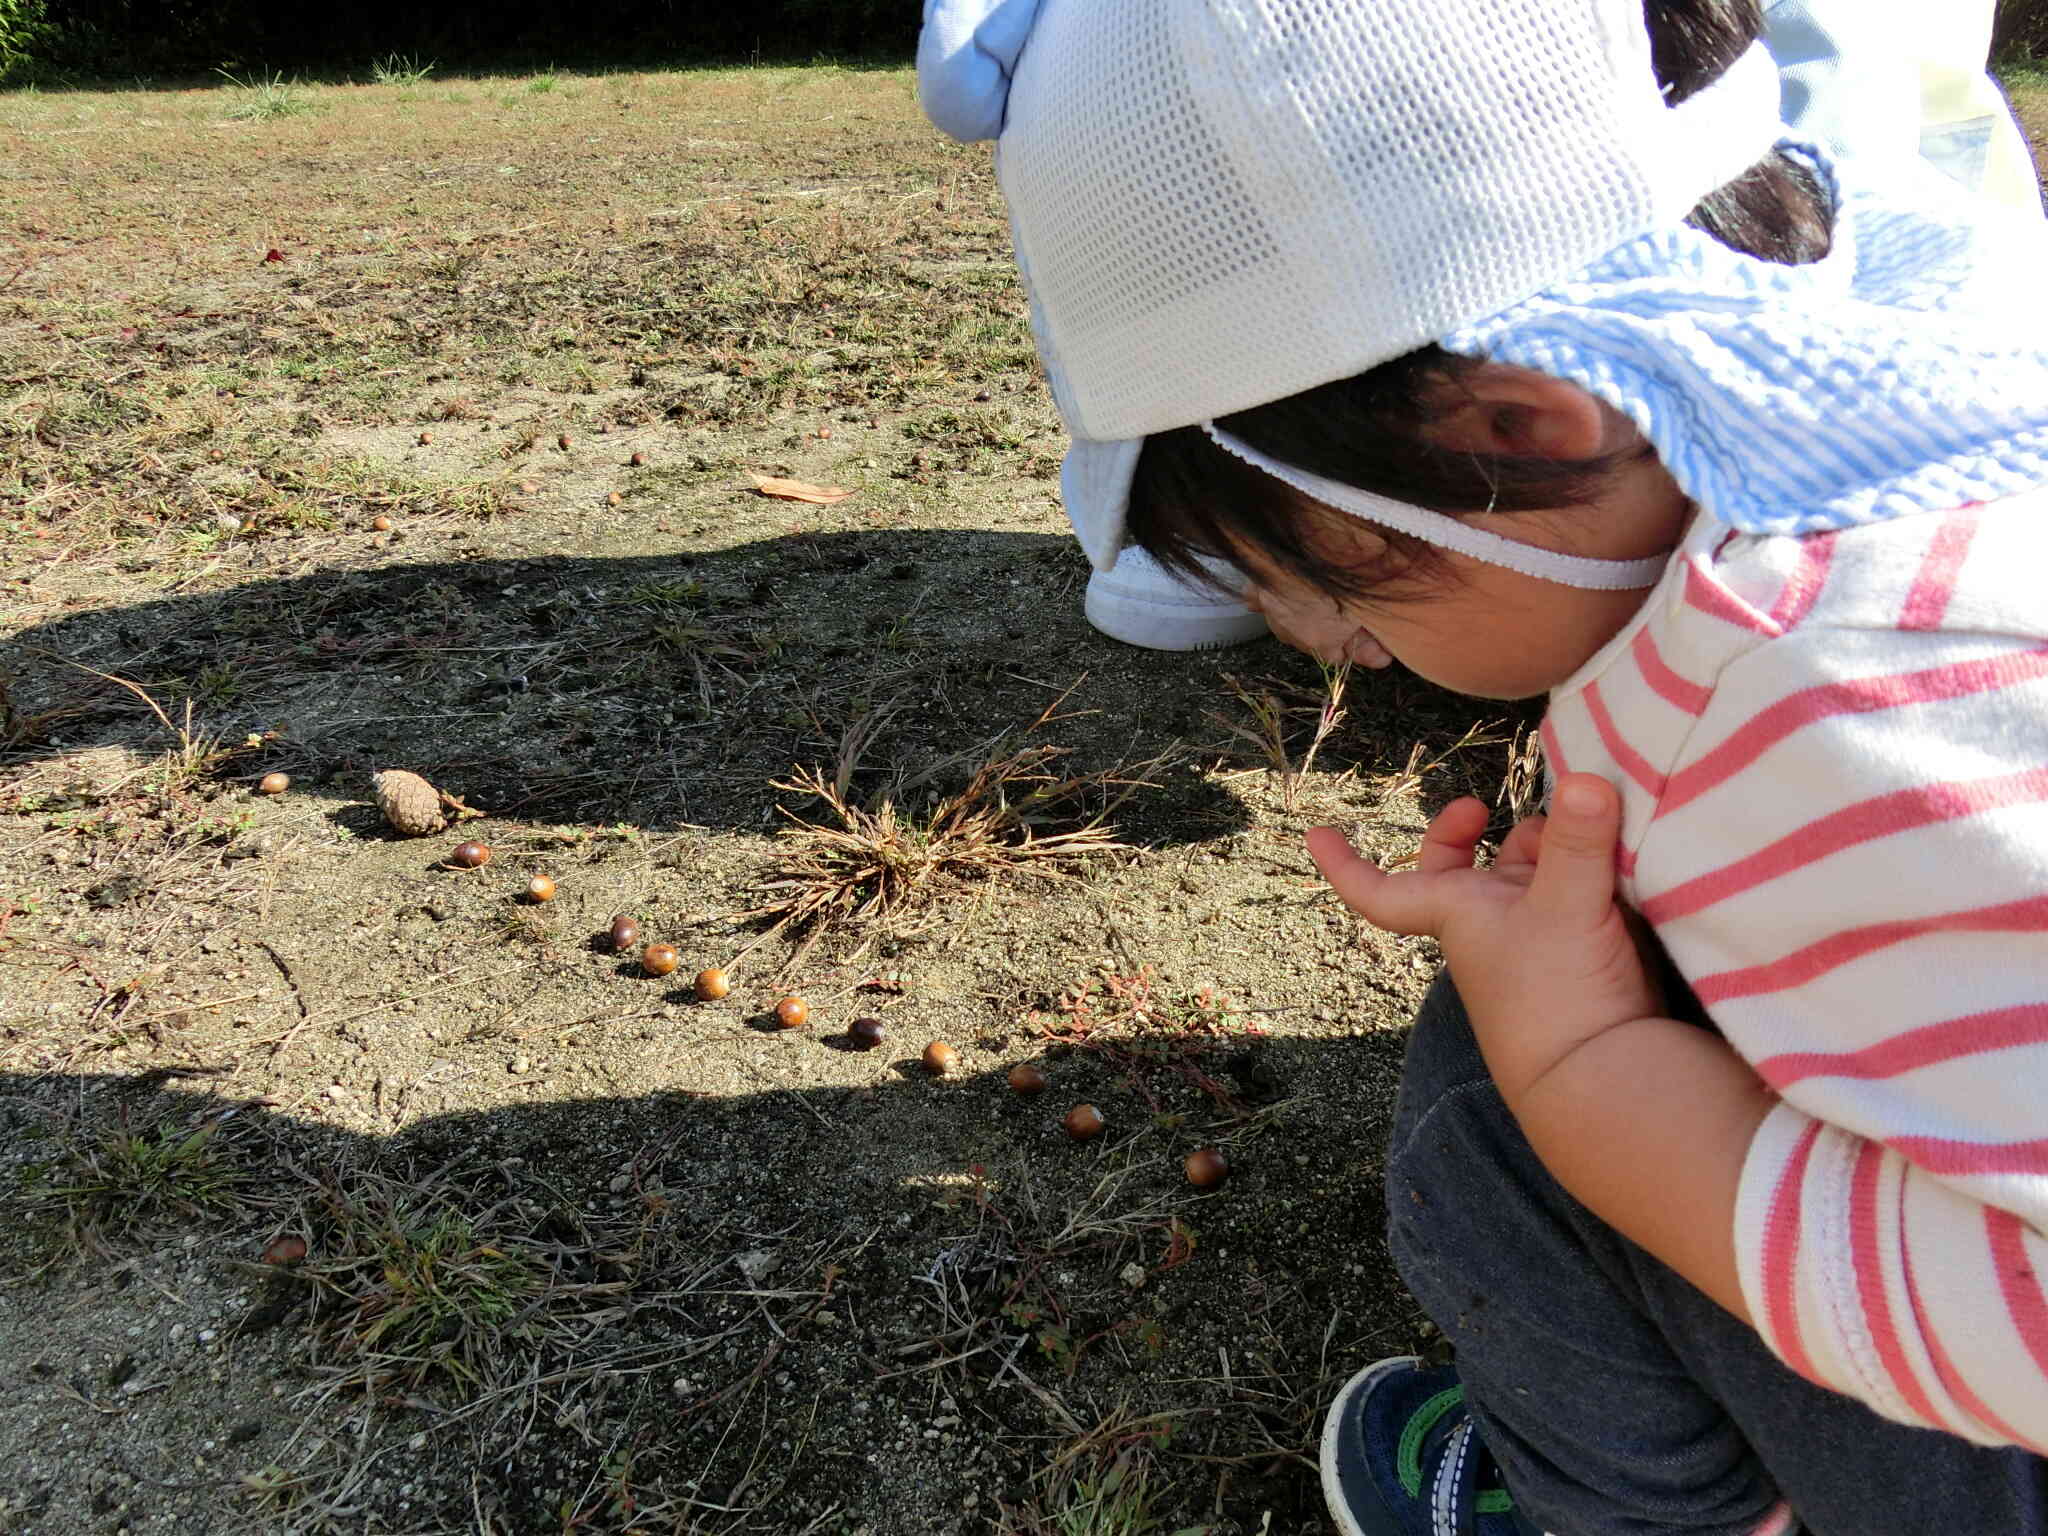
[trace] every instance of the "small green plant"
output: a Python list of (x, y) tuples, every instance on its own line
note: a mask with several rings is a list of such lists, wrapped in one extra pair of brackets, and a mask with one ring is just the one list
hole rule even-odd
[[(1024, 1513), (1023, 1531), (1033, 1536), (1166, 1536), (1167, 1526), (1153, 1483), (1157, 1456), (1167, 1448), (1173, 1433), (1168, 1416), (1130, 1417), (1121, 1402), (1111, 1416), (1054, 1459), (1042, 1476), (1042, 1491)], [(1217, 1528), (1211, 1525), (1181, 1526), (1171, 1536), (1206, 1536)]]
[(296, 79), (287, 81), (281, 74), (254, 74), (245, 80), (222, 68), (220, 73), (237, 92), (237, 98), (224, 114), (232, 120), (265, 121), (306, 114), (314, 109), (314, 102)]
[(118, 1123), (96, 1135), (73, 1138), (62, 1158), (30, 1168), (26, 1193), (30, 1206), (61, 1210), (73, 1235), (83, 1243), (129, 1235), (167, 1223), (222, 1217), (245, 1206), (254, 1178), (237, 1164), (214, 1122), (195, 1129), (166, 1121), (138, 1129), (124, 1115)]
[(420, 85), (432, 76), (438, 61), (419, 62), (414, 56), (393, 52), (373, 61), (369, 69), (373, 83), (380, 85), (410, 87)]
[(1153, 1512), (1147, 1463), (1134, 1452), (1126, 1452), (1095, 1471), (1076, 1475), (1066, 1485), (1058, 1507), (1053, 1513), (1053, 1528), (1063, 1536), (1141, 1536), (1159, 1530), (1160, 1522)]
[(558, 76), (551, 70), (530, 78), (526, 83), (526, 90), (533, 94), (546, 94), (554, 91), (559, 83)]
[(308, 1264), (302, 1273), (320, 1290), (318, 1352), (333, 1358), (339, 1379), (364, 1390), (417, 1389), (443, 1379), (476, 1386), (511, 1338), (525, 1336), (521, 1319), (545, 1289), (544, 1267), (523, 1244), (482, 1232), (474, 1218), (446, 1203), (412, 1204), (403, 1199), (354, 1201), (338, 1193), (329, 1198), (330, 1225), (316, 1243), (316, 1251), (331, 1255)]

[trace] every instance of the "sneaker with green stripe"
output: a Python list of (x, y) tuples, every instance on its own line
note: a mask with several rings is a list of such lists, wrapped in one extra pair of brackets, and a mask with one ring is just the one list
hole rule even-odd
[(1517, 1510), (1465, 1407), (1463, 1389), (1452, 1367), (1426, 1367), (1414, 1356), (1384, 1360), (1353, 1377), (1339, 1393), (1326, 1418), (1321, 1453), (1322, 1484), (1331, 1513), (1344, 1536), (1543, 1536)]

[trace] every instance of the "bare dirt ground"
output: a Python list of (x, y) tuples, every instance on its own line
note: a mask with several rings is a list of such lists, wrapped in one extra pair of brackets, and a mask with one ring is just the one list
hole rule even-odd
[[(1034, 368), (988, 161), (925, 128), (905, 72), (814, 69), (0, 98), (8, 202), (0, 283), (0, 750), (0, 1531), (1289, 1533), (1326, 1530), (1313, 1470), (1320, 1409), (1349, 1372), (1428, 1336), (1384, 1258), (1377, 1169), (1408, 1017), (1435, 964), (1427, 947), (1362, 932), (1313, 879), (1298, 833), (1328, 820), (1393, 856), (1448, 795), (1527, 796), (1527, 723), (1391, 676), (1332, 677), (1271, 643), (1208, 656), (1149, 655), (1102, 640), (1080, 618), (1085, 566), (1054, 498), (1060, 430)], [(369, 775), (414, 770), (480, 813), (414, 839), (386, 827)], [(762, 496), (756, 475), (851, 490), (828, 504)], [(1198, 1190), (1182, 1159), (1218, 1147), (1229, 1177)], [(1087, 1102), (1107, 1129), (1075, 1141), (1062, 1117)], [(647, 975), (646, 942), (674, 945), (678, 969)], [(727, 995), (700, 1002), (689, 978), (723, 968)], [(450, 863), (464, 838), (490, 847), (481, 869)], [(1033, 1097), (1007, 1081), (1026, 1062), (1049, 1080)]]

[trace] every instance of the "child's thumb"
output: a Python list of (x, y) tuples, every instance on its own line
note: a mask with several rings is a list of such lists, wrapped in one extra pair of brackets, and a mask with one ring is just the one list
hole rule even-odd
[(1616, 847), (1621, 827), (1621, 800), (1613, 786), (1598, 775), (1582, 773), (1564, 775), (1555, 786), (1543, 831), (1532, 892), (1554, 911), (1580, 913), (1590, 917), (1603, 916), (1613, 897)]

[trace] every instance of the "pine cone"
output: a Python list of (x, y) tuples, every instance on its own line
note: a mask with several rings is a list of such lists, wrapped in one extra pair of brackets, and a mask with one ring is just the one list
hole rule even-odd
[(388, 824), (403, 836), (421, 836), (441, 832), (447, 824), (442, 811), (442, 797), (430, 783), (419, 775), (403, 770), (384, 770), (374, 774), (372, 779), (376, 800)]

